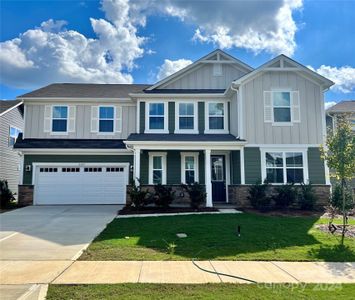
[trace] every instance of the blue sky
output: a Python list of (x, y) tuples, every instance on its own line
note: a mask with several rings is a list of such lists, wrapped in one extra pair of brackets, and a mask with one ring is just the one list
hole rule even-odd
[(6, 1), (1, 1), (1, 47), (0, 51), (1, 77), (0, 98), (5, 99), (12, 99), (24, 92), (52, 82), (121, 82), (152, 83), (217, 48), (221, 48), (225, 51), (252, 66), (257, 67), (278, 54), (285, 53), (306, 66), (310, 66), (337, 83), (333, 89), (325, 94), (328, 102), (355, 98), (355, 1), (251, 1), (247, 2), (225, 1), (218, 5), (212, 1), (178, 2), (173, 0), (128, 2), (123, 0), (83, 1)]

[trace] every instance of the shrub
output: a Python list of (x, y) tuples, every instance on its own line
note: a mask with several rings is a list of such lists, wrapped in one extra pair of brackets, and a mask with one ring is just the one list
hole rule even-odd
[(154, 186), (155, 192), (153, 199), (154, 197), (154, 202), (156, 206), (161, 207), (168, 208), (172, 202), (175, 198), (175, 191), (172, 191), (172, 187), (164, 186), (160, 184)]
[(270, 186), (266, 183), (262, 184), (258, 182), (249, 188), (249, 193), (248, 197), (247, 197), (253, 207), (254, 208), (263, 211), (265, 211), (271, 208), (271, 199), (268, 194), (268, 191)]
[(149, 192), (146, 190), (142, 190), (141, 186), (136, 184), (134, 180), (133, 181), (128, 192), (129, 195), (131, 200), (131, 206), (133, 206), (139, 210), (140, 209), (146, 205), (147, 205), (148, 200), (147, 199)]
[[(336, 208), (337, 210), (342, 211), (343, 207), (342, 189), (340, 184), (337, 184), (333, 187), (330, 201), (332, 206)], [(352, 192), (347, 186), (344, 188), (345, 198), (345, 208), (346, 210), (350, 210), (354, 208), (354, 202), (352, 194)]]
[(310, 182), (309, 184), (301, 184), (301, 188), (299, 193), (298, 196), (300, 208), (303, 210), (313, 210), (314, 208), (314, 206), (317, 201), (317, 197), (313, 189), (313, 187)]
[(295, 203), (295, 201), (297, 198), (297, 192), (295, 188), (293, 183), (289, 183), (284, 185), (278, 186), (275, 187), (275, 193), (272, 197), (275, 202), (276, 207), (279, 208), (288, 208), (291, 204)]
[(198, 209), (206, 200), (206, 194), (204, 186), (196, 182), (195, 183), (186, 185), (187, 184), (183, 184), (182, 187), (189, 195), (190, 199), (190, 206), (194, 209)]
[(14, 195), (10, 189), (9, 189), (7, 180), (0, 180), (0, 206), (1, 208), (5, 208), (9, 206), (11, 202), (11, 201), (15, 200)]

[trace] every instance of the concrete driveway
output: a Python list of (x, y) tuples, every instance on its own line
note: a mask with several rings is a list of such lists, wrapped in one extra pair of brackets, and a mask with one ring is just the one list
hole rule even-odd
[(93, 240), (117, 214), (120, 205), (73, 205), (69, 206), (31, 206), (0, 214), (0, 299), (45, 299), (47, 284), (51, 282), (67, 269), (81, 254)]
[(105, 227), (117, 214), (119, 207), (118, 205), (72, 205), (70, 206), (31, 206), (4, 213), (0, 215), (0, 260), (75, 260), (89, 244)]

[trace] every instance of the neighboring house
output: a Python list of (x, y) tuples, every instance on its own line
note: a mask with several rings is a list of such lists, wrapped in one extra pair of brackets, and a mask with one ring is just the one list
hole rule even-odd
[(342, 101), (331, 107), (326, 110), (326, 114), (327, 124), (328, 130), (333, 130), (336, 128), (337, 118), (345, 115), (349, 119), (352, 126), (353, 131), (355, 132), (355, 100), (344, 100), (346, 101)]
[(0, 180), (6, 179), (12, 192), (17, 193), (20, 176), (21, 158), (17, 151), (13, 151), (13, 147), (19, 134), (23, 131), (24, 122), (23, 117), (23, 108), (22, 101), (18, 100), (0, 100)]
[[(344, 100), (346, 101), (342, 101), (331, 107), (326, 110), (326, 121), (327, 125), (328, 133), (331, 133), (335, 128), (336, 130), (338, 116), (339, 117), (346, 116), (349, 120), (352, 126), (352, 128), (355, 134), (355, 100)], [(355, 189), (355, 178), (353, 178), (350, 182), (350, 186), (354, 189)], [(334, 177), (331, 178), (331, 183), (335, 185), (336, 181)]]
[(26, 125), (23, 138), (14, 146), (24, 154), (24, 170), (21, 196), (24, 202), (39, 204), (71, 204), (126, 203), (126, 186), (131, 178), (145, 186), (161, 183), (173, 186), (181, 200), (185, 197), (180, 188), (182, 182), (199, 182), (206, 186), (207, 198), (206, 205), (210, 207), (218, 203), (242, 203), (246, 198), (248, 185), (265, 180), (277, 185), (289, 182), (312, 182), (321, 193), (329, 193), (329, 178), (323, 161), (320, 156), (319, 147), (324, 141), (326, 130), (323, 93), (334, 83), (282, 54), (256, 69), (255, 69), (220, 50), (216, 50), (192, 64), (161, 81), (153, 85), (121, 84), (53, 84), (19, 97), (25, 104)]

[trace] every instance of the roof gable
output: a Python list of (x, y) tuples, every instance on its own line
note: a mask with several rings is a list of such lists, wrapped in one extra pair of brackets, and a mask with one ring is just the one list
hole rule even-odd
[(153, 85), (147, 89), (147, 91), (156, 89), (169, 87), (169, 85), (176, 81), (193, 72), (197, 71), (202, 68), (207, 66), (211, 66), (215, 64), (232, 66), (233, 68), (238, 69), (241, 76), (252, 71), (253, 68), (239, 60), (219, 49), (218, 49), (205, 56), (177, 72), (169, 76)]
[(324, 88), (328, 88), (334, 84), (332, 81), (313, 71), (305, 66), (286, 56), (282, 54), (278, 56), (262, 65), (253, 71), (238, 79), (233, 82), (234, 84), (239, 85), (243, 83), (249, 79), (253, 78), (257, 76), (263, 72), (274, 71), (293, 71), (298, 73), (305, 77), (306, 77), (312, 80), (316, 83), (323, 86)]
[(22, 101), (20, 100), (0, 100), (0, 116), (4, 115), (5, 114), (15, 108), (21, 105), (22, 103)]

